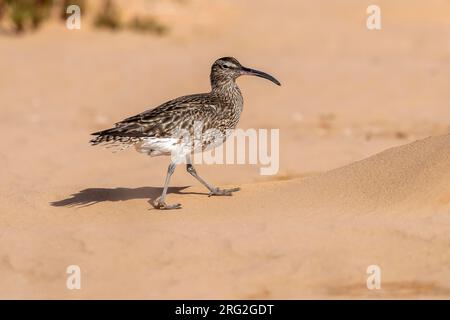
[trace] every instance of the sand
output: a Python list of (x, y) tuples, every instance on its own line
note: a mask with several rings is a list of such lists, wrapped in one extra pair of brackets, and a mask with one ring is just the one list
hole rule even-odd
[[(1, 295), (5, 298), (181, 298), (185, 299), (218, 298), (448, 298), (450, 275), (448, 268), (450, 233), (450, 135), (424, 139), (402, 147), (394, 148), (359, 162), (314, 177), (287, 181), (243, 185), (241, 192), (232, 197), (208, 198), (201, 188), (174, 188), (170, 200), (183, 202), (184, 209), (173, 211), (150, 210), (145, 198), (155, 198), (161, 190), (153, 187), (89, 189), (82, 190), (65, 199), (51, 203), (54, 207), (41, 214), (50, 195), (44, 190), (39, 206), (29, 214), (35, 217), (17, 222), (2, 231), (2, 285), (9, 289)], [(65, 267), (74, 263), (82, 269), (82, 290), (69, 291), (65, 287)], [(366, 286), (366, 270), (369, 265), (378, 265), (382, 271), (382, 290), (369, 291)]]
[[(171, 33), (163, 38), (126, 32), (114, 33), (87, 28), (73, 32), (51, 23), (40, 31), (20, 37), (0, 36), (0, 132), (3, 138), (0, 159), (0, 298), (154, 298), (254, 298), (258, 299), (341, 298), (450, 298), (450, 135), (448, 76), (450, 22), (445, 15), (448, 5), (432, 0), (424, 7), (421, 1), (380, 1), (384, 14), (383, 30), (372, 34), (365, 29), (365, 6), (359, 1), (345, 1), (338, 5), (323, 1), (288, 1), (281, 7), (269, 1), (260, 1), (256, 15), (251, 1), (206, 3), (206, 0), (160, 8), (163, 20), (172, 23)], [(261, 176), (257, 165), (200, 165), (197, 170), (208, 180), (220, 186), (239, 186), (243, 189), (231, 197), (208, 197), (204, 189), (180, 167), (175, 172), (168, 202), (181, 202), (184, 208), (174, 211), (157, 211), (147, 202), (159, 195), (169, 159), (145, 157), (130, 150), (118, 153), (88, 146), (89, 133), (109, 127), (112, 123), (180, 95), (208, 90), (208, 75), (211, 62), (223, 55), (234, 55), (244, 64), (269, 72), (283, 82), (280, 88), (260, 79), (248, 78), (238, 80), (246, 101), (239, 128), (280, 128), (280, 172), (274, 176)], [(81, 290), (66, 289), (66, 267), (77, 264), (82, 271)], [(378, 265), (381, 269), (381, 290), (369, 290), (366, 285), (368, 265)], [(279, 27), (269, 29), (268, 19)], [(202, 8), (201, 15), (190, 15)]]

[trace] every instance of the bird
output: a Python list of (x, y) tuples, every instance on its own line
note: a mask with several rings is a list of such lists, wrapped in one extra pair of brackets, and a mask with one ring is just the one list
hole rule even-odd
[[(171, 100), (151, 109), (117, 122), (112, 128), (92, 133), (95, 137), (90, 140), (91, 145), (102, 145), (123, 148), (134, 146), (137, 151), (151, 156), (178, 155), (170, 160), (161, 196), (156, 199), (152, 204), (155, 208), (168, 210), (181, 208), (181, 203), (167, 204), (166, 199), (169, 183), (177, 165), (184, 160), (187, 172), (190, 174), (209, 190), (209, 196), (229, 196), (241, 188), (221, 189), (216, 187), (199, 176), (192, 163), (191, 157), (193, 153), (203, 151), (216, 146), (224, 142), (230, 131), (236, 128), (242, 112), (244, 103), (242, 94), (236, 82), (237, 78), (244, 75), (261, 77), (281, 86), (280, 82), (268, 73), (245, 67), (235, 57), (223, 57), (216, 60), (212, 65), (210, 75), (211, 90), (207, 93), (193, 94), (184, 96)], [(204, 133), (214, 130), (221, 134), (220, 138), (205, 134), (196, 139), (186, 141), (179, 136), (181, 131), (192, 137), (197, 129)], [(198, 124), (202, 125), (198, 129)]]

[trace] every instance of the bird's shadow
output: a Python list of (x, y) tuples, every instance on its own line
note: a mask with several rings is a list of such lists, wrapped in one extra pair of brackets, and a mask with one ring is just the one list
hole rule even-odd
[[(52, 202), (49, 205), (56, 207), (77, 207), (79, 208), (93, 205), (98, 203), (107, 201), (111, 202), (124, 201), (135, 199), (147, 199), (150, 204), (154, 207), (153, 202), (161, 195), (163, 188), (159, 187), (122, 188), (87, 188), (76, 193), (65, 199)], [(170, 187), (168, 190), (168, 194), (195, 194), (204, 195), (207, 193), (189, 192), (180, 192), (189, 186), (184, 186), (182, 187)]]

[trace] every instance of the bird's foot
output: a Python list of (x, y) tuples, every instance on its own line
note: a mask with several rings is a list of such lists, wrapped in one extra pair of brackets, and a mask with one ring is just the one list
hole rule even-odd
[(168, 204), (164, 201), (158, 198), (153, 204), (153, 206), (157, 209), (164, 210), (179, 209), (181, 208), (181, 204), (179, 203), (170, 205)]
[(216, 188), (212, 190), (209, 194), (209, 196), (231, 196), (233, 192), (239, 191), (241, 189), (238, 187), (236, 188), (226, 189), (222, 189)]

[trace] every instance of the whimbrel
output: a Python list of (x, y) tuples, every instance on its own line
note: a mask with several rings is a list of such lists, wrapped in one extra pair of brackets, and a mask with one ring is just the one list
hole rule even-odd
[[(134, 145), (138, 151), (152, 156), (165, 155), (172, 155), (177, 151), (178, 157), (184, 157), (187, 171), (210, 191), (210, 195), (228, 196), (240, 188), (220, 189), (208, 183), (198, 175), (192, 164), (191, 157), (192, 152), (202, 151), (212, 145), (216, 146), (224, 141), (228, 132), (237, 126), (243, 107), (243, 98), (240, 90), (236, 83), (236, 79), (242, 75), (253, 75), (267, 79), (280, 86), (279, 81), (267, 73), (242, 66), (234, 57), (224, 57), (215, 61), (212, 66), (210, 75), (211, 91), (206, 93), (183, 96), (167, 102), (159, 106), (123, 120), (115, 124), (114, 128), (92, 133), (96, 137), (90, 141), (92, 145), (105, 144), (125, 146)], [(186, 143), (179, 137), (180, 130), (184, 130), (190, 135), (194, 135), (196, 123), (201, 123), (201, 132), (206, 132), (211, 129), (221, 133), (223, 138), (218, 142), (215, 138), (208, 135), (202, 135), (199, 144)], [(168, 205), (165, 200), (169, 183), (177, 163), (172, 157), (166, 177), (162, 194), (153, 204), (157, 209), (172, 209), (181, 208), (180, 204)]]

